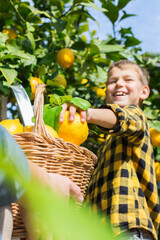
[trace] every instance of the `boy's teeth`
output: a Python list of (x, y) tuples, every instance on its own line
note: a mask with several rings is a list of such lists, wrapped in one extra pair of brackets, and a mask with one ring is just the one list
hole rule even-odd
[(115, 96), (124, 96), (125, 94), (121, 92), (117, 93), (116, 92)]

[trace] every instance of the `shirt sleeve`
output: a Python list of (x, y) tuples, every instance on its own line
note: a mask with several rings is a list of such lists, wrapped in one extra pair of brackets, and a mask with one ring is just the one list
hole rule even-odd
[(30, 180), (30, 171), (27, 158), (26, 157), (24, 153), (18, 144), (15, 140), (1, 124), (0, 125), (0, 207), (11, 204), (21, 198), (21, 197), (24, 193)]
[(130, 105), (126, 106), (123, 108), (115, 104), (108, 104), (104, 107), (110, 109), (117, 115), (119, 123), (120, 124), (116, 125), (114, 129), (109, 129), (101, 128), (103, 131), (108, 133), (109, 134), (116, 135), (118, 136), (123, 135), (123, 137), (125, 137), (129, 140), (135, 143), (141, 141), (144, 135), (144, 132), (146, 128), (148, 125), (147, 125), (145, 116), (143, 112), (138, 106), (134, 105)]

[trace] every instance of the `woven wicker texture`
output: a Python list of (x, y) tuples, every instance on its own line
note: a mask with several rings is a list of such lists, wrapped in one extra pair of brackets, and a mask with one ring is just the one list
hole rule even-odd
[[(28, 159), (45, 169), (47, 172), (56, 173), (63, 175), (68, 177), (80, 187), (84, 196), (89, 181), (94, 169), (94, 167), (97, 161), (97, 157), (92, 152), (87, 149), (83, 147), (78, 146), (72, 143), (66, 142), (60, 138), (53, 138), (47, 133), (43, 119), (43, 111), (45, 84), (40, 84), (37, 88), (35, 97), (34, 106), (35, 124), (32, 132), (26, 132), (14, 135), (15, 139), (21, 147)], [(15, 237), (26, 238), (26, 232), (20, 216), (18, 204), (13, 203), (12, 206), (14, 225), (13, 232), (12, 236)]]

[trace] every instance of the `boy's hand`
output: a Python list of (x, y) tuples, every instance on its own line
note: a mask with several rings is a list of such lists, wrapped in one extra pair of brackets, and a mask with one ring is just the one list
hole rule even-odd
[[(77, 110), (77, 108), (73, 105), (69, 105), (66, 103), (65, 103), (62, 105), (63, 109), (60, 114), (60, 122), (63, 122), (64, 121), (64, 117), (65, 111), (67, 111), (68, 109), (69, 113), (69, 121), (74, 121), (75, 117), (75, 113)], [(77, 111), (79, 112), (81, 117), (81, 121), (84, 122), (87, 120), (88, 116), (87, 117), (88, 113), (88, 109), (87, 111), (81, 110)]]

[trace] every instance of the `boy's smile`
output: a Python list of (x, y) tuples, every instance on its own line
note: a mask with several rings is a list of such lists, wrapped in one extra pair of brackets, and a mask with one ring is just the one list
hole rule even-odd
[(140, 79), (140, 75), (137, 70), (136, 68), (130, 66), (126, 66), (122, 68), (114, 67), (110, 72), (107, 85), (106, 98), (107, 103), (112, 103), (117, 104), (121, 107), (123, 107), (127, 105), (134, 104), (139, 106), (141, 103), (141, 101), (145, 99), (144, 92), (148, 86), (144, 85), (141, 81)]

